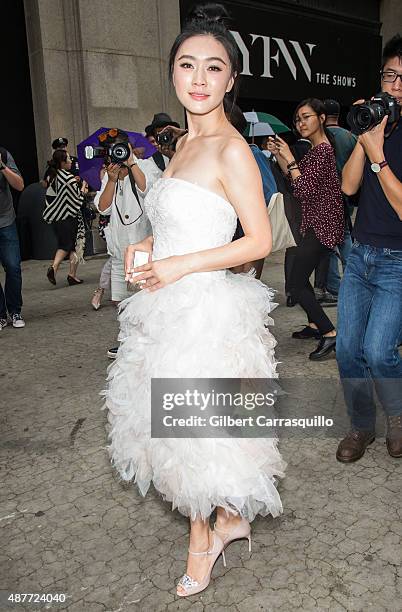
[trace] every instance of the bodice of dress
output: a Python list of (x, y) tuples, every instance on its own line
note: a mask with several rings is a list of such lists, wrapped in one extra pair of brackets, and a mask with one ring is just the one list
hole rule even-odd
[(237, 214), (229, 202), (220, 196), (196, 184), (177, 178), (160, 178), (149, 192), (145, 200), (145, 207), (152, 226), (154, 239), (153, 254), (153, 260), (165, 258), (174, 255), (178, 255), (205, 250), (225, 245), (231, 241), (236, 228)]

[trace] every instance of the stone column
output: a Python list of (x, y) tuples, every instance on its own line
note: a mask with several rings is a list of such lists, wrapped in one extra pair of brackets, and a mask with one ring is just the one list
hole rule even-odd
[(381, 34), (383, 38), (383, 45), (393, 36), (398, 33), (402, 34), (402, 4), (400, 0), (381, 0), (380, 9), (380, 19), (382, 23)]
[(164, 111), (183, 124), (184, 114), (167, 80), (167, 62), (169, 49), (180, 28), (179, 0), (24, 0), (33, 97), (39, 169), (41, 173), (51, 152), (50, 142), (57, 136), (67, 136), (72, 150), (80, 141), (100, 127), (118, 127), (129, 130), (143, 132), (145, 125), (151, 122), (154, 113)]

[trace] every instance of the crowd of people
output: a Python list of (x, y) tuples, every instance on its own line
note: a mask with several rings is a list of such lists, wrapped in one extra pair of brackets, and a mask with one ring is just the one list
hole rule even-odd
[[(296, 213), (290, 222), (295, 244), (286, 251), (284, 274), (288, 306), (300, 305), (306, 315), (306, 326), (292, 333), (293, 339), (319, 342), (308, 358), (317, 362), (336, 354), (352, 429), (337, 447), (337, 460), (346, 463), (360, 459), (375, 436), (375, 391), (388, 418), (387, 449), (391, 457), (402, 458), (402, 361), (398, 348), (402, 341), (402, 119), (389, 126), (386, 118), (358, 137), (338, 125), (340, 106), (335, 100), (304, 99), (296, 107), (292, 121), (298, 141), (290, 143), (284, 134), (246, 143), (243, 137), (245, 118), (232, 97), (240, 74), (240, 56), (221, 9), (212, 18), (209, 10), (196, 9), (176, 40), (170, 54), (170, 75), (178, 97), (186, 109), (188, 130), (181, 129), (166, 113), (157, 113), (144, 132), (157, 151), (146, 160), (129, 144), (130, 154), (123, 164), (105, 157), (100, 186), (94, 197), (109, 255), (90, 303), (98, 311), (105, 289), (110, 289), (112, 302), (120, 305), (124, 342), (107, 352), (114, 359), (106, 399), (111, 427), (111, 456), (123, 479), (135, 479), (144, 495), (152, 479), (157, 489), (191, 520), (188, 567), (176, 590), (179, 597), (194, 594), (207, 587), (213, 564), (232, 540), (250, 536), (250, 523), (257, 513), (277, 515), (282, 507), (274, 482), (285, 470), (274, 439), (255, 440), (252, 445), (246, 440), (164, 440), (163, 446), (150, 437), (147, 412), (150, 399), (149, 382), (152, 377), (276, 377), (273, 338), (266, 324), (273, 294), (258, 280), (276, 228), (268, 223), (267, 207), (273, 194), (281, 192)], [(71, 171), (74, 162), (62, 137), (53, 143), (54, 152), (44, 177), (47, 187), (43, 218), (54, 228), (58, 247), (46, 278), (55, 285), (61, 261), (70, 258), (69, 285), (81, 283), (76, 268), (82, 259), (85, 235), (82, 207), (89, 186)], [(14, 327), (23, 327), (19, 251), (10, 187), (22, 191), (24, 182), (10, 153), (0, 148), (0, 258), (6, 273), (5, 291), (0, 287), (0, 329), (7, 325), (9, 317)], [(385, 46), (381, 74), (382, 89), (402, 104), (402, 38), (398, 35)], [(128, 134), (115, 127), (99, 136), (103, 144), (129, 143)], [(338, 304), (338, 331), (324, 308)], [(148, 262), (138, 266), (134, 257), (139, 251), (148, 254)], [(210, 532), (208, 517), (217, 508), (216, 530)], [(315, 288), (309, 281), (315, 271)], [(219, 301), (219, 311), (210, 296)]]

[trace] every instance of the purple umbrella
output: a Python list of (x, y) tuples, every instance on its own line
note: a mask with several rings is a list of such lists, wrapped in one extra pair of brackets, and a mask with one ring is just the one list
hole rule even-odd
[[(77, 149), (78, 154), (79, 172), (80, 177), (88, 182), (91, 188), (98, 191), (101, 185), (100, 176), (100, 170), (103, 164), (103, 158), (86, 159), (84, 153), (85, 147), (90, 145), (94, 147), (99, 146), (98, 135), (110, 129), (102, 127), (87, 138), (78, 144)], [(133, 148), (145, 148), (143, 158), (149, 157), (156, 152), (156, 148), (140, 133), (126, 131), (129, 137), (129, 140)]]

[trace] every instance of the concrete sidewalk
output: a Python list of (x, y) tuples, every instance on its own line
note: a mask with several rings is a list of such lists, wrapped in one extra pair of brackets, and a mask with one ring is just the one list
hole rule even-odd
[[(98, 392), (103, 388), (108, 362), (105, 349), (116, 344), (116, 310), (108, 302), (96, 313), (89, 305), (104, 259), (94, 258), (79, 269), (85, 284), (69, 288), (66, 283), (67, 268), (59, 275), (57, 287), (51, 287), (46, 278), (47, 261), (23, 263), (26, 329), (7, 328), (0, 332), (1, 362), (0, 370), (1, 392), (0, 590), (22, 593), (66, 594), (66, 603), (16, 604), (14, 610), (66, 609), (71, 612), (192, 610), (197, 611), (281, 612), (314, 611), (402, 611), (402, 512), (401, 507), (402, 461), (388, 457), (383, 439), (377, 439), (360, 462), (346, 466), (335, 461), (336, 439), (305, 438), (282, 441), (281, 450), (289, 464), (286, 477), (279, 485), (285, 513), (277, 519), (259, 517), (253, 524), (253, 550), (250, 556), (245, 541), (233, 543), (227, 551), (228, 568), (217, 562), (209, 588), (199, 596), (181, 600), (175, 596), (175, 583), (185, 570), (188, 521), (162, 501), (153, 490), (143, 499), (134, 486), (121, 485), (107, 458), (105, 428), (106, 418)], [(321, 363), (310, 363), (306, 357), (314, 347), (314, 342), (291, 340), (290, 333), (305, 322), (301, 309), (284, 307), (282, 253), (270, 257), (263, 278), (279, 292), (273, 332), (278, 341), (279, 372), (282, 377), (304, 376), (325, 386), (338, 380), (335, 359)], [(0, 610), (8, 610), (3, 592), (0, 596)]]

